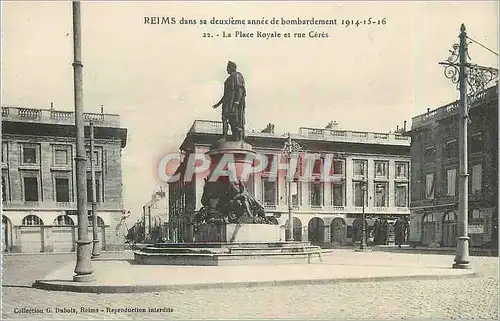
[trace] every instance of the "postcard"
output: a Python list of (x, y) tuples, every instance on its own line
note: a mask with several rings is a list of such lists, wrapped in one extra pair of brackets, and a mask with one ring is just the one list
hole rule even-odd
[(499, 1), (87, 1), (2, 1), (2, 235), (2, 319), (337, 319), (498, 319), (498, 99)]

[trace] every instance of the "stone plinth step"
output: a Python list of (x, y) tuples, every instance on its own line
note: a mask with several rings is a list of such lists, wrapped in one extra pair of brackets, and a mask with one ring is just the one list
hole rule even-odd
[(279, 247), (238, 247), (216, 248), (196, 248), (162, 247), (150, 246), (142, 249), (140, 252), (162, 254), (160, 253), (169, 254), (219, 254), (228, 253), (232, 254), (247, 253), (251, 254), (282, 253), (308, 252), (321, 250), (318, 246), (306, 245), (308, 246), (299, 246), (291, 247), (293, 246)]
[(147, 247), (166, 248), (238, 248), (259, 247), (257, 248), (266, 247), (292, 247), (309, 246), (311, 242), (305, 241), (295, 241), (291, 242), (242, 242), (238, 243), (218, 242), (199, 242), (177, 243), (157, 243), (153, 245)]
[(299, 242), (271, 242), (267, 243), (261, 242), (250, 242), (242, 243), (220, 242), (180, 243), (159, 243), (134, 252), (134, 259), (137, 264), (168, 265), (223, 265), (238, 264), (242, 265), (251, 264), (277, 264), (300, 263), (309, 263), (312, 259), (321, 258), (322, 249), (318, 246), (312, 245), (308, 242)]
[(231, 253), (185, 253), (181, 254), (165, 253), (156, 253), (134, 252), (135, 261), (137, 264), (156, 265), (183, 265), (206, 266), (229, 265), (264, 264), (272, 264), (309, 263), (313, 260), (320, 260), (321, 256), (321, 251), (312, 251), (308, 252), (298, 252), (282, 253), (270, 252), (250, 253), (252, 252), (235, 254)]
[(231, 248), (230, 251), (231, 254), (244, 253), (287, 253), (308, 252), (321, 251), (320, 247), (316, 246), (303, 246), (299, 247), (292, 247), (270, 248)]
[(229, 249), (229, 253), (232, 254), (246, 254), (244, 253), (251, 254), (257, 254), (276, 253), (282, 253), (284, 249), (280, 248), (231, 248), (233, 249)]
[(150, 247), (147, 247), (141, 250), (141, 252), (150, 253), (170, 253), (174, 254), (193, 253), (207, 254), (216, 253), (230, 253), (231, 249), (229, 248), (223, 248), (217, 247), (213, 248), (209, 247), (184, 248), (176, 247), (168, 248), (170, 247), (159, 247), (154, 246)]

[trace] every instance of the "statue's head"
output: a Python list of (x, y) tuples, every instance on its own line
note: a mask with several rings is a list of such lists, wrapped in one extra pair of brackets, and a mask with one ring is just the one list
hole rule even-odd
[(231, 61), (228, 61), (227, 67), (226, 69), (228, 73), (229, 73), (233, 72), (237, 70), (237, 67), (235, 63)]

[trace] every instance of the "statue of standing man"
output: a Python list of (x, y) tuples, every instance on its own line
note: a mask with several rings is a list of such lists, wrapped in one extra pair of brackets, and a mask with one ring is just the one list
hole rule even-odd
[(222, 106), (223, 139), (227, 139), (228, 126), (230, 126), (232, 134), (231, 140), (240, 141), (244, 139), (245, 111), (245, 100), (246, 92), (243, 75), (237, 71), (237, 67), (235, 63), (229, 60), (226, 70), (229, 75), (224, 84), (224, 92), (223, 97), (212, 107), (217, 109), (222, 103)]

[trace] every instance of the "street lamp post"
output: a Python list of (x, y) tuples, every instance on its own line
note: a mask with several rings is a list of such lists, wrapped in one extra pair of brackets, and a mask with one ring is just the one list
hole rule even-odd
[(91, 262), (91, 257), (90, 244), (93, 242), (89, 240), (88, 229), (88, 214), (86, 210), (87, 201), (86, 188), (86, 166), (83, 109), (83, 66), (81, 56), (81, 26), (80, 1), (72, 1), (73, 25), (73, 32), (74, 60), (73, 64), (74, 74), (74, 90), (76, 141), (76, 163), (77, 195), (78, 225), (78, 236), (76, 253), (77, 255), (77, 261), (74, 271), (76, 275), (73, 276), (73, 280), (79, 282), (87, 282), (95, 280), (95, 277)]
[(468, 226), (468, 159), (467, 136), (467, 126), (470, 120), (468, 111), (471, 104), (476, 100), (481, 98), (487, 85), (498, 76), (498, 69), (480, 66), (468, 63), (467, 58), (469, 57), (467, 39), (472, 40), (467, 35), (465, 25), (461, 24), (461, 31), (459, 36), (460, 42), (453, 45), (453, 50), (450, 50), (451, 55), (446, 62), (439, 62), (445, 69), (445, 76), (458, 86), (459, 94), (459, 152), (460, 156), (459, 161), (459, 170), (460, 174), (459, 189), (459, 235), (457, 245), (457, 251), (454, 261), (453, 268), (460, 268), (465, 269), (470, 268)]
[(94, 152), (95, 148), (94, 133), (94, 125), (93, 121), (90, 121), (90, 155), (89, 159), (91, 164), (91, 189), (92, 195), (91, 206), (93, 225), (93, 239), (92, 258), (96, 258), (100, 256), (100, 249), (98, 235), (98, 226), (97, 215), (96, 206), (97, 208), (96, 199), (96, 179), (95, 175)]
[(367, 246), (366, 241), (366, 228), (365, 209), (365, 201), (366, 185), (366, 181), (364, 176), (362, 179), (362, 218), (361, 216), (362, 224), (362, 229), (360, 246), (360, 250), (364, 250)]
[(283, 148), (283, 152), (286, 156), (288, 161), (288, 168), (286, 177), (287, 179), (287, 194), (288, 216), (288, 221), (289, 235), (287, 241), (294, 241), (293, 228), (294, 228), (293, 217), (293, 210), (292, 193), (291, 189), (293, 180), (291, 164), (291, 159), (292, 153), (297, 153), (301, 150), (301, 146), (295, 142), (291, 139), (290, 133), (288, 133), (287, 140)]
[(146, 214), (145, 207), (143, 207), (143, 228), (144, 226), (143, 235), (143, 242), (146, 243), (146, 239), (147, 235), (146, 230)]

